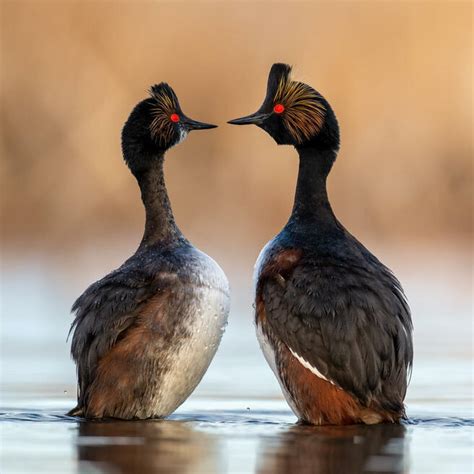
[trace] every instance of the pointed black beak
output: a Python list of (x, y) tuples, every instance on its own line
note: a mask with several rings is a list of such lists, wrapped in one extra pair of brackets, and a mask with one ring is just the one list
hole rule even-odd
[(264, 120), (268, 118), (270, 114), (266, 114), (258, 112), (255, 113), (244, 117), (243, 117), (231, 120), (227, 122), (227, 123), (235, 125), (245, 125), (250, 124), (261, 125), (264, 121)]
[(217, 125), (196, 121), (192, 119), (188, 118), (186, 118), (184, 122), (189, 131), (193, 130), (197, 130), (212, 129), (217, 127)]

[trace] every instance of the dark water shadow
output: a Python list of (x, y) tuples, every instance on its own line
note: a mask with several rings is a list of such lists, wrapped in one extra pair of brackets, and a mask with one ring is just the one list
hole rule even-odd
[(325, 474), (331, 474), (377, 472), (401, 474), (408, 471), (408, 447), (405, 439), (406, 427), (402, 425), (390, 424), (368, 426), (358, 425), (339, 427), (332, 426), (318, 427), (296, 425), (290, 428), (276, 439), (267, 439), (260, 445), (258, 469), (258, 474), (308, 474), (312, 473)]
[(421, 430), (436, 430), (440, 433), (471, 430), (474, 424), (473, 419), (443, 416), (432, 417), (428, 416), (412, 417), (402, 425), (389, 424), (369, 426), (359, 425), (340, 427), (313, 427), (293, 424), (294, 418), (288, 410), (246, 410), (229, 408), (225, 409), (215, 409), (182, 411), (172, 415), (168, 420), (88, 422), (82, 419), (67, 416), (58, 410), (25, 411), (5, 408), (0, 412), (0, 422), (16, 425), (17, 432), (22, 425), (26, 439), (37, 439), (31, 435), (46, 437), (50, 431), (47, 425), (53, 423), (58, 430), (66, 430), (77, 454), (80, 472), (88, 472), (97, 469), (101, 472), (178, 473), (216, 473), (225, 472), (222, 466), (231, 446), (232, 454), (245, 457), (249, 446), (246, 441), (253, 440), (258, 447), (257, 470), (258, 474), (307, 474), (311, 473), (326, 474), (375, 472), (386, 473), (401, 473), (409, 471), (409, 464), (407, 432), (412, 434)]
[(177, 474), (186, 472), (201, 473), (208, 473), (219, 472), (217, 439), (204, 433), (197, 432), (183, 422), (160, 420), (125, 422), (121, 421), (93, 422), (83, 422), (79, 424), (79, 435), (77, 439), (77, 453), (79, 465), (90, 464), (104, 472), (123, 473), (168, 473)]

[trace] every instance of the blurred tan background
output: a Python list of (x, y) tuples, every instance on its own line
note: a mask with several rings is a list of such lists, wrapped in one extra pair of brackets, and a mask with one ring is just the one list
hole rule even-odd
[(120, 148), (120, 130), (133, 105), (145, 97), (149, 85), (165, 80), (175, 88), (184, 111), (194, 118), (219, 124), (219, 129), (194, 134), (167, 154), (166, 177), (178, 225), (194, 243), (227, 265), (234, 260), (250, 271), (260, 247), (284, 225), (291, 209), (297, 168), (297, 157), (292, 147), (277, 147), (271, 138), (255, 127), (230, 127), (225, 121), (255, 111), (264, 97), (268, 70), (274, 61), (294, 64), (294, 77), (313, 85), (330, 101), (341, 123), (342, 148), (328, 184), (335, 212), (350, 231), (365, 242), (386, 247), (438, 245), (453, 247), (469, 245), (472, 220), (472, 4), (468, 2), (137, 2), (50, 2), (37, 0), (1, 2), (1, 116), (2, 234), (7, 255), (14, 251), (42, 252), (72, 258), (82, 247), (127, 256), (142, 237), (143, 212), (136, 183), (123, 163)]
[[(472, 2), (274, 2), (4, 1), (0, 0), (1, 30), (0, 80), (1, 110), (0, 192), (2, 247), (0, 263), (0, 397), (6, 407), (35, 406), (71, 408), (75, 401), (75, 373), (66, 336), (73, 318), (69, 313), (72, 302), (89, 284), (120, 265), (135, 250), (142, 235), (144, 215), (136, 182), (122, 161), (120, 145), (121, 128), (133, 106), (144, 97), (151, 84), (167, 80), (177, 92), (184, 112), (197, 119), (220, 124), (218, 129), (194, 133), (168, 153), (165, 172), (176, 219), (188, 239), (219, 262), (229, 277), (232, 289), (230, 323), (213, 364), (190, 401), (203, 399), (202, 406), (219, 407), (213, 400), (239, 400), (239, 407), (255, 407), (252, 400), (282, 400), (278, 383), (264, 361), (252, 328), (252, 268), (261, 247), (283, 227), (291, 211), (298, 163), (293, 147), (278, 147), (270, 137), (257, 127), (232, 127), (225, 121), (255, 111), (264, 99), (268, 70), (276, 60), (294, 64), (294, 78), (308, 82), (327, 98), (335, 110), (341, 126), (342, 148), (329, 180), (329, 192), (335, 212), (346, 227), (395, 272), (403, 284), (414, 315), (416, 358), (408, 399), (409, 414), (428, 413), (442, 420), (446, 413), (468, 418), (472, 404), (473, 343), (472, 308)], [(431, 466), (443, 464), (426, 446), (426, 424), (418, 438), (409, 434), (410, 452)], [(40, 444), (29, 443), (31, 433), (17, 430), (16, 438), (49, 458), (43, 434)], [(469, 456), (470, 450), (455, 449), (443, 462), (452, 469)], [(243, 457), (213, 429), (219, 442), (239, 464)], [(63, 446), (74, 432), (69, 429), (54, 451), (71, 459), (71, 452)], [(430, 438), (429, 446), (450, 445), (454, 438)], [(243, 430), (245, 456), (256, 457)]]

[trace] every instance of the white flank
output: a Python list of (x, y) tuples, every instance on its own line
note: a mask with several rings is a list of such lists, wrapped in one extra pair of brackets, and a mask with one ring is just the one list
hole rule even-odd
[(300, 417), (301, 415), (291, 395), (287, 390), (281, 378), (276, 362), (276, 357), (275, 351), (272, 345), (262, 330), (261, 325), (257, 324), (256, 326), (257, 332), (257, 338), (265, 358), (270, 367), (274, 373), (281, 388), (284, 396), (286, 400), (290, 407), (297, 417)]

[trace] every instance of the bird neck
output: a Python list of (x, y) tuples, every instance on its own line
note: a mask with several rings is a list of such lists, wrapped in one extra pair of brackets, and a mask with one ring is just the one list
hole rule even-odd
[(165, 184), (163, 167), (164, 163), (164, 153), (155, 159), (150, 167), (142, 171), (136, 176), (141, 192), (142, 199), (145, 209), (146, 217), (144, 234), (140, 246), (142, 248), (159, 243), (162, 244), (170, 244), (178, 240), (182, 235), (176, 224)]
[(334, 161), (336, 157), (336, 151), (332, 150), (320, 150), (316, 148), (303, 148), (297, 150), (299, 154), (299, 169), (294, 204), (290, 221), (294, 223), (302, 222), (321, 223), (335, 223), (336, 219), (332, 210), (328, 197), (326, 183), (327, 177)]

